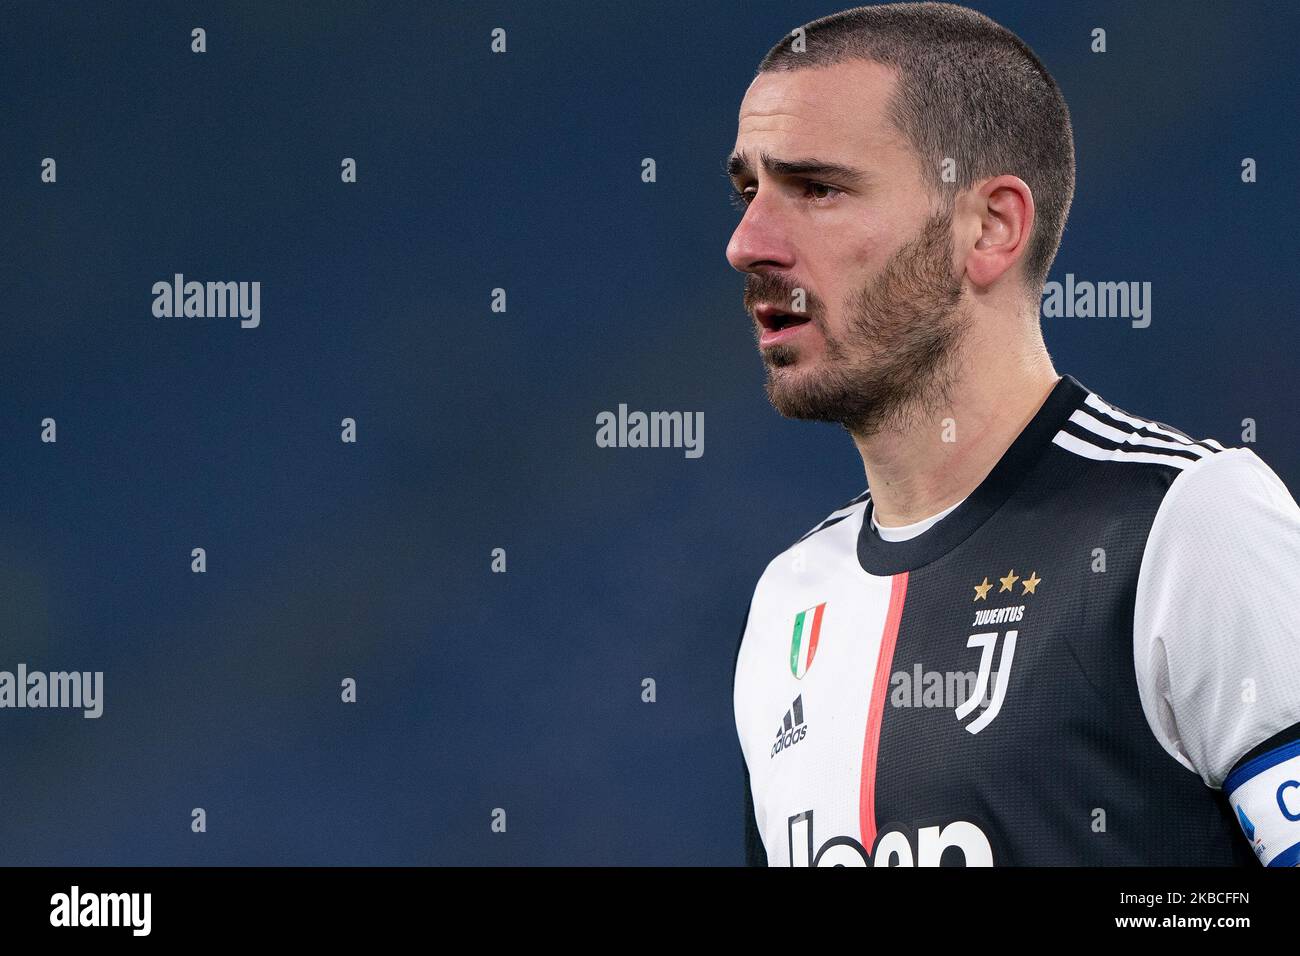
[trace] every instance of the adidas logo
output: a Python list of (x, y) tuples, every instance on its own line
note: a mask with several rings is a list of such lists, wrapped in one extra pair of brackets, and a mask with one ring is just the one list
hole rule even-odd
[(807, 732), (807, 726), (804, 718), (801, 694), (794, 700), (790, 709), (786, 711), (783, 720), (776, 733), (776, 740), (770, 752), (773, 759), (777, 754), (804, 739)]

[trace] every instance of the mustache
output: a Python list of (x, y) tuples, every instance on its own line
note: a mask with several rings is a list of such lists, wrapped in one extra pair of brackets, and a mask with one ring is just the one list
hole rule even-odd
[(803, 308), (798, 314), (813, 318), (820, 310), (820, 301), (806, 287), (790, 283), (776, 275), (755, 275), (751, 273), (746, 280), (743, 296), (743, 307), (750, 312), (760, 303), (768, 303), (793, 307), (796, 290), (803, 290)]

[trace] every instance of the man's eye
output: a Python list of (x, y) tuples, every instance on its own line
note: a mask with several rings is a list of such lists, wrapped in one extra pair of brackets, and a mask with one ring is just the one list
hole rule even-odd
[[(733, 186), (731, 193), (731, 204), (739, 210), (743, 210), (751, 204), (755, 195), (756, 187), (748, 187), (744, 190), (738, 190)], [(809, 191), (826, 191), (825, 195), (813, 192), (811, 198), (819, 202), (830, 199), (832, 195), (843, 191), (829, 184), (813, 181), (805, 181), (805, 189)]]
[[(823, 183), (810, 181), (806, 184), (809, 189), (823, 189), (835, 193), (842, 191), (836, 187)], [(829, 198), (829, 196), (817, 196), (818, 199)]]

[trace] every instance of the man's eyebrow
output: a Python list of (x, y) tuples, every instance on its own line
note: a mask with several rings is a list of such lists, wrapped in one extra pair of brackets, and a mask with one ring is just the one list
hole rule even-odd
[[(804, 176), (832, 179), (850, 186), (861, 186), (867, 177), (862, 171), (840, 163), (815, 159), (782, 160), (764, 151), (760, 156), (763, 166), (771, 175), (787, 177)], [(734, 181), (742, 177), (754, 178), (752, 164), (744, 151), (730, 155), (724, 161), (724, 167), (728, 177)]]

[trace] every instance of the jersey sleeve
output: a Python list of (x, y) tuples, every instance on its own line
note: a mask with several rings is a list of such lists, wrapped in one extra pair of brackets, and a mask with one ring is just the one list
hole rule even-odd
[[(759, 866), (766, 867), (768, 863), (765, 847), (757, 824), (747, 763), (742, 750), (740, 755), (743, 774), (744, 808), (744, 840), (745, 862), (747, 866)], [(733, 686), (735, 671), (748, 622), (749, 612), (752, 608), (752, 597), (750, 607), (746, 612), (738, 638), (735, 659), (733, 663)]]
[[(1279, 811), (1274, 786), (1300, 776), (1300, 508), (1276, 474), (1248, 448), (1222, 450), (1181, 473), (1166, 492), (1151, 528), (1138, 577), (1134, 621), (1134, 661), (1143, 710), (1153, 733), (1167, 752), (1201, 777), (1207, 786), (1224, 791), (1257, 854), (1266, 864), (1300, 842), (1300, 782)], [(1270, 844), (1274, 855), (1266, 860), (1257, 843)], [(1250, 781), (1263, 773), (1269, 780), (1243, 790)]]

